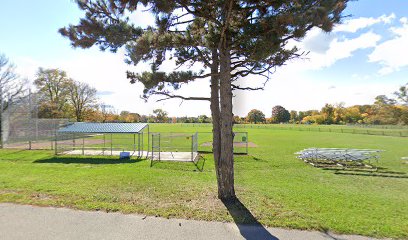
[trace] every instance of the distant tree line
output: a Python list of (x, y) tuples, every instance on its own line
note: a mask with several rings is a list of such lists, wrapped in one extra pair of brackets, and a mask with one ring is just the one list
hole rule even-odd
[(356, 105), (348, 107), (344, 107), (344, 103), (336, 104), (325, 104), (321, 110), (296, 111), (294, 110), (290, 111), (290, 112), (281, 106), (276, 106), (272, 108), (272, 113), (270, 118), (265, 118), (265, 114), (256, 109), (251, 110), (245, 118), (235, 117), (234, 118), (235, 123), (284, 123), (307, 124), (363, 124), (386, 125), (408, 125), (408, 83), (399, 88), (396, 92), (393, 93), (394, 98), (388, 97), (385, 95), (380, 95), (375, 98), (375, 102), (370, 105)]
[[(126, 111), (117, 112), (114, 107), (103, 103), (98, 103), (96, 96), (96, 89), (84, 83), (75, 81), (67, 77), (65, 72), (57, 69), (44, 69), (40, 68), (34, 83), (41, 98), (41, 104), (39, 108), (39, 117), (44, 118), (68, 118), (78, 121), (107, 122), (133, 122), (156, 123), (212, 123), (212, 118), (205, 115), (201, 115), (196, 117), (170, 117), (166, 111), (162, 109), (155, 109), (151, 114), (143, 115)], [(402, 86), (393, 94), (394, 98), (388, 97), (384, 95), (377, 96), (374, 103), (370, 105), (356, 105), (345, 108), (344, 103), (336, 104), (325, 104), (321, 110), (317, 110), (297, 111), (293, 110), (289, 111), (282, 106), (278, 105), (271, 108), (271, 113), (268, 118), (261, 110), (253, 109), (244, 117), (234, 116), (233, 120), (235, 124), (245, 124), (249, 123), (260, 124), (295, 123), (296, 124), (361, 124), (408, 125), (408, 83)]]
[(327, 104), (319, 111), (314, 111), (298, 112), (296, 117), (295, 113), (290, 121), (294, 123), (334, 124), (363, 124), (386, 125), (408, 125), (408, 102), (406, 98), (408, 82), (405, 86), (401, 87), (399, 91), (395, 92), (396, 99), (389, 98), (384, 95), (376, 96), (374, 104), (368, 105), (356, 105), (348, 107), (344, 107), (344, 104), (337, 104), (335, 105)]

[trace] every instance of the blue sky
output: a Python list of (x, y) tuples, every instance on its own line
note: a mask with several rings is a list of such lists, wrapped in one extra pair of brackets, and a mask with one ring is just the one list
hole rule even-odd
[[(343, 102), (347, 105), (372, 103), (375, 96), (381, 94), (390, 94), (400, 86), (408, 81), (408, 0), (362, 0), (350, 2), (345, 12), (349, 17), (330, 34), (324, 33), (316, 29), (312, 30), (304, 40), (294, 44), (309, 52), (308, 59), (290, 62), (273, 75), (265, 90), (260, 92), (237, 92), (234, 102), (234, 113), (243, 116), (250, 110), (255, 108), (264, 111), (268, 117), (274, 105), (281, 105), (290, 110), (320, 109), (325, 103), (336, 103)], [(139, 84), (130, 85), (125, 75), (125, 70), (140, 71), (148, 69), (148, 64), (142, 64), (136, 67), (125, 65), (123, 51), (116, 54), (101, 52), (96, 48), (84, 50), (71, 48), (68, 40), (60, 36), (56, 30), (61, 27), (76, 23), (83, 14), (72, 0), (40, 0), (36, 1), (22, 0), (1, 0), (0, 27), (0, 52), (6, 54), (17, 66), (17, 70), (21, 76), (33, 81), (37, 67), (51, 67), (66, 70), (69, 76), (77, 80), (86, 82), (99, 89), (101, 101), (114, 105), (119, 110), (129, 110), (149, 115), (154, 108), (164, 108), (173, 116), (209, 114), (209, 104), (205, 102), (182, 102), (175, 100), (158, 103), (153, 99), (146, 103), (140, 99), (143, 87)], [(182, 88), (181, 93), (192, 95), (208, 95), (208, 81), (201, 81)], [(146, 27), (153, 18), (144, 13), (131, 17), (136, 23)], [(170, 62), (163, 65), (163, 70), (171, 70), (174, 64)], [(257, 77), (250, 77), (244, 80), (256, 81)]]

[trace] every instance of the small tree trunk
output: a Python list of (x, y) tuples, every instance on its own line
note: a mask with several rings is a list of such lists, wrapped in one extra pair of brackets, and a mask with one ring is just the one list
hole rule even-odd
[(217, 179), (218, 189), (221, 189), (220, 184), (222, 180), (220, 178), (219, 167), (220, 169), (219, 163), (221, 151), (221, 141), (220, 118), (220, 113), (219, 90), (219, 76), (214, 74), (219, 74), (219, 62), (217, 49), (212, 49), (212, 58), (211, 75), (212, 73), (211, 82), (211, 92), (210, 105), (212, 117), (213, 133), (213, 143), (212, 145), (213, 149), (213, 153), (215, 165), (216, 175)]
[(219, 50), (220, 54), (220, 105), (221, 113), (220, 118), (221, 124), (221, 151), (218, 169), (220, 182), (219, 183), (219, 188), (218, 193), (220, 199), (227, 200), (235, 199), (234, 180), (234, 168), (233, 145), (233, 128), (232, 97), (231, 74), (231, 59), (230, 52), (227, 45), (228, 41), (224, 40), (225, 42), (221, 46)]

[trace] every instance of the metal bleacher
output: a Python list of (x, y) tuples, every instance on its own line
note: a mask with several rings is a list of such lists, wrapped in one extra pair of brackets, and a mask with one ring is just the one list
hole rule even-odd
[(356, 166), (373, 167), (370, 165), (372, 161), (378, 162), (380, 158), (380, 154), (384, 150), (372, 149), (359, 149), (337, 148), (309, 148), (298, 152), (296, 152), (298, 158), (312, 165), (317, 167), (334, 166), (338, 166), (347, 167), (352, 166), (354, 167)]

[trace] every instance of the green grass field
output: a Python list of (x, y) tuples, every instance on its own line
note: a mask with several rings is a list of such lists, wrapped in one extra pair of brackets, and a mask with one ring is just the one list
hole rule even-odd
[[(355, 134), (378, 135), (385, 136), (389, 136), (408, 137), (408, 126), (394, 125), (331, 125), (299, 124), (236, 124), (235, 126), (241, 129), (269, 129), (284, 130), (301, 131), (324, 132), (348, 133)], [(208, 124), (192, 123), (178, 124), (184, 126), (193, 126), (198, 128), (202, 127), (206, 128)]]
[[(349, 233), (380, 237), (408, 238), (408, 164), (400, 158), (408, 155), (408, 138), (331, 132), (285, 130), (273, 128), (237, 128), (236, 131), (248, 131), (250, 141), (258, 146), (250, 148), (247, 156), (240, 155), (235, 157), (235, 174), (237, 194), (240, 200), (263, 225), (288, 228), (330, 230), (339, 233)], [(126, 213), (137, 213), (167, 217), (224, 221), (233, 221), (225, 206), (216, 197), (216, 183), (213, 159), (211, 154), (205, 154), (199, 164), (204, 167), (202, 173), (191, 163), (160, 162), (151, 167), (148, 160), (119, 160), (115, 157), (91, 157), (55, 156), (53, 151), (0, 150), (0, 202), (11, 202), (27, 204), (59, 206), (90, 210), (118, 211)], [(294, 152), (310, 147), (363, 148), (385, 149), (381, 159), (377, 164), (379, 171), (375, 173), (363, 171), (327, 170), (313, 167), (295, 158)], [(162, 124), (151, 124), (151, 131), (160, 132), (211, 132), (210, 126), (197, 126)], [(209, 141), (211, 136), (203, 134), (199, 144)]]

